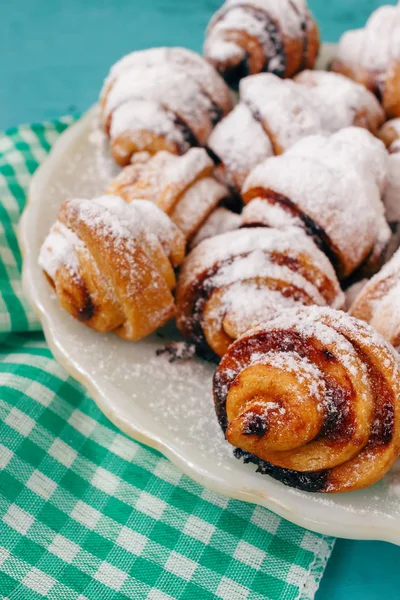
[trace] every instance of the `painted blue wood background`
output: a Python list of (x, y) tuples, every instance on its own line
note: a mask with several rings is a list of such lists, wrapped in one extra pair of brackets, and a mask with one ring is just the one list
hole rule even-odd
[[(0, 129), (26, 122), (38, 121), (72, 112), (82, 111), (95, 102), (103, 79), (110, 64), (122, 55), (134, 49), (159, 45), (182, 45), (200, 51), (204, 29), (211, 14), (221, 4), (219, 0), (0, 0)], [(400, 560), (400, 548), (382, 543), (370, 542), (338, 541), (317, 596), (318, 600), (374, 600), (380, 598), (400, 599), (398, 575)], [(377, 0), (308, 0), (319, 22), (324, 41), (336, 41), (345, 29), (362, 25), (370, 12), (382, 3)]]

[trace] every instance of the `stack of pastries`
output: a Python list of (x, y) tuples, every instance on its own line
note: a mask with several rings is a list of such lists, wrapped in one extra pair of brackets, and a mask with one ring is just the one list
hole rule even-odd
[[(329, 71), (314, 70), (319, 48), (318, 28), (304, 0), (227, 0), (209, 23), (202, 57), (184, 48), (158, 48), (130, 53), (112, 67), (100, 95), (99, 122), (109, 142), (111, 156), (121, 169), (99, 198), (66, 200), (42, 247), (39, 262), (62, 307), (83, 324), (101, 333), (112, 332), (129, 342), (145, 338), (173, 318), (186, 341), (195, 346), (199, 355), (218, 364), (213, 383), (216, 415), (226, 438), (235, 448), (235, 457), (257, 465), (257, 471), (308, 492), (343, 492), (363, 488), (380, 480), (400, 455), (400, 222), (400, 6), (379, 8), (362, 30), (345, 34)], [(359, 283), (348, 313), (344, 311), (346, 290), (354, 283)], [(240, 90), (237, 102), (231, 88)]]

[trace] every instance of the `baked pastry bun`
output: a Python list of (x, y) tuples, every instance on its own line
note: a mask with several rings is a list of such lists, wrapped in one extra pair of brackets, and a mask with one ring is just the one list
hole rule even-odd
[(400, 117), (386, 122), (380, 130), (379, 135), (380, 139), (384, 142), (387, 147), (389, 152), (388, 165), (388, 176), (384, 196), (384, 201), (386, 212), (386, 217), (394, 232), (393, 241), (394, 250), (400, 246), (400, 152)]
[(367, 487), (381, 480), (400, 455), (400, 368), (396, 352), (374, 329), (340, 311), (317, 307), (303, 307), (284, 311), (277, 317), (247, 332), (232, 344), (220, 363), (214, 378), (214, 395), (217, 417), (228, 441), (237, 448), (236, 456), (257, 465), (259, 472), (270, 475), (288, 485), (310, 492), (347, 492)]
[(131, 53), (124, 57), (112, 67), (103, 87), (100, 98), (101, 121), (106, 132), (110, 139), (111, 151), (116, 162), (122, 166), (127, 165), (135, 152), (146, 151), (154, 154), (162, 149), (177, 154), (182, 154), (193, 146), (204, 145), (216, 123), (232, 109), (232, 95), (221, 77), (207, 61), (192, 51), (182, 48), (155, 48)]
[(290, 77), (302, 69), (313, 67), (319, 50), (319, 35), (318, 28), (304, 0), (231, 0), (227, 0), (212, 18), (207, 29), (204, 51), (206, 57), (224, 77), (229, 84), (235, 87), (242, 77), (263, 72), (270, 72), (282, 77)]
[(394, 346), (400, 349), (400, 250), (398, 250), (388, 263), (370, 280), (366, 284), (362, 289), (354, 301), (350, 309), (350, 314), (357, 318), (369, 323), (384, 337)]
[(349, 31), (343, 35), (339, 43), (337, 55), (332, 64), (332, 69), (349, 77), (361, 83), (374, 92), (381, 101), (388, 118), (400, 117), (400, 5), (395, 6), (383, 6), (377, 9), (370, 17), (366, 25), (363, 29)]
[(177, 324), (185, 338), (196, 344), (200, 352), (206, 352), (209, 347), (214, 355), (223, 356), (232, 342), (251, 326), (272, 316), (279, 310), (298, 305), (342, 306), (344, 298), (334, 271), (329, 261), (308, 236), (299, 227), (285, 230), (253, 227), (236, 230), (204, 240), (188, 255), (181, 268), (176, 291), (177, 313)]
[[(243, 216), (245, 225), (262, 225), (284, 229), (290, 226), (300, 227), (309, 234), (330, 259), (341, 279), (347, 278), (364, 263), (377, 270), (384, 258), (385, 249), (390, 239), (391, 232), (384, 215), (384, 208), (381, 197), (386, 184), (387, 170), (387, 153), (382, 143), (365, 130), (358, 128), (348, 128), (330, 136), (312, 136), (300, 141), (283, 155), (268, 159), (256, 167), (247, 178), (242, 190), (242, 197), (246, 206)], [(256, 208), (250, 205), (257, 200)]]
[(214, 237), (218, 235), (239, 229), (242, 225), (242, 216), (223, 206), (219, 206), (213, 211), (200, 228), (192, 239), (190, 243), (189, 249), (192, 249), (206, 239)]
[(182, 232), (189, 243), (219, 204), (229, 196), (229, 192), (227, 188), (213, 177), (214, 164), (204, 148), (193, 148), (181, 157), (162, 150), (153, 156), (141, 153), (134, 158), (132, 164), (124, 168), (110, 186), (108, 192), (120, 196), (127, 202), (145, 199), (151, 201), (167, 214)]
[(390, 149), (392, 145), (400, 139), (400, 118), (395, 118), (397, 119), (388, 120), (380, 129), (378, 133), (378, 137), (382, 140), (387, 148)]
[(117, 196), (105, 196), (91, 200), (68, 200), (61, 206), (58, 218), (44, 242), (40, 252), (39, 263), (56, 293), (63, 308), (82, 323), (99, 332), (114, 332), (126, 340), (138, 340), (152, 333), (175, 315), (175, 306), (172, 291), (175, 285), (174, 267), (178, 266), (184, 258), (185, 244), (184, 236), (165, 214), (152, 203), (144, 201), (129, 205)]
[(333, 133), (341, 129), (353, 126), (363, 127), (375, 134), (384, 121), (384, 112), (375, 96), (364, 87), (339, 74), (308, 70), (302, 72), (292, 80), (282, 80), (271, 74), (260, 74), (243, 79), (240, 84), (240, 101), (233, 111), (216, 126), (207, 142), (217, 162), (217, 175), (232, 188), (239, 191), (250, 171), (262, 161), (274, 155), (282, 154), (300, 140), (310, 135), (322, 133)]

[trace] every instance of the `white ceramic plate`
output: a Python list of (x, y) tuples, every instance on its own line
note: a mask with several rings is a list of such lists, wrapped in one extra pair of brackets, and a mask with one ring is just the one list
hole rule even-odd
[(73, 197), (92, 197), (102, 193), (113, 171), (112, 163), (100, 145), (95, 107), (61, 136), (48, 158), (35, 175), (31, 186), (29, 202), (21, 221), (20, 238), (24, 256), (23, 284), (25, 292), (41, 320), (48, 343), (56, 358), (70, 374), (86, 386), (101, 410), (126, 434), (159, 450), (189, 476), (201, 484), (227, 496), (265, 506), (288, 520), (317, 532), (340, 537), (384, 540), (400, 544), (400, 467), (396, 468), (381, 482), (368, 490), (331, 496), (303, 493), (256, 473), (254, 466), (244, 464), (232, 456), (232, 448), (225, 440), (215, 418), (211, 390), (214, 367), (198, 359), (170, 364), (165, 356), (156, 357), (156, 350), (164, 347), (167, 341), (180, 337), (172, 326), (162, 331), (163, 339), (156, 335), (138, 343), (127, 343), (110, 334), (103, 336), (84, 327), (61, 309), (37, 263), (40, 247), (64, 200)]

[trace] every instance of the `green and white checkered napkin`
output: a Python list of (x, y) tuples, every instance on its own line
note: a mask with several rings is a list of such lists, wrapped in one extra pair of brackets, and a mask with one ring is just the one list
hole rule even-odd
[(158, 453), (125, 437), (103, 416), (83, 389), (55, 362), (40, 332), (40, 326), (23, 297), (20, 283), (21, 259), (16, 239), (16, 226), (26, 199), (25, 193), (31, 176), (58, 136), (72, 120), (68, 118), (45, 124), (12, 129), (0, 138), (0, 517), (0, 596), (8, 600), (49, 598), (53, 600), (202, 599), (221, 598), (225, 600), (260, 599), (281, 600), (313, 598), (333, 545), (332, 539), (311, 533), (285, 521), (263, 508), (225, 498), (203, 488), (182, 474)]

